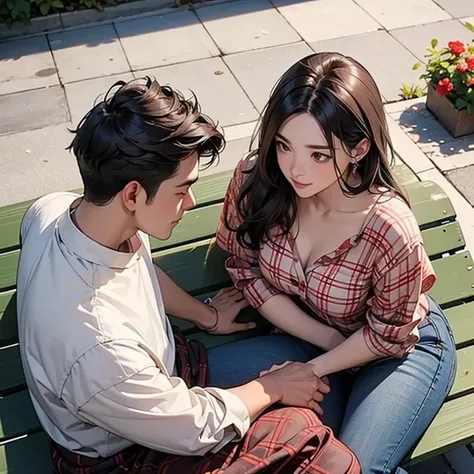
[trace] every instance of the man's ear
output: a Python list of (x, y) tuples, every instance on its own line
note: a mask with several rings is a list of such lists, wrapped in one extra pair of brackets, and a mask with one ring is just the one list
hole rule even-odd
[(132, 213), (136, 210), (137, 200), (138, 196), (140, 192), (144, 192), (144, 190), (140, 184), (136, 181), (131, 181), (127, 183), (120, 193), (121, 197), (122, 204), (125, 210)]

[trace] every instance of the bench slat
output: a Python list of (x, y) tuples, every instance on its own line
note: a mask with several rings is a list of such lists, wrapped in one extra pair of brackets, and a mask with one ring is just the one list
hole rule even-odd
[(18, 344), (16, 345), (1, 349), (0, 352), (0, 372), (1, 376), (0, 381), (0, 398), (14, 391), (26, 388)]
[[(14, 249), (19, 248), (19, 230), (21, 221), (25, 212), (35, 200), (19, 203), (0, 208), (0, 252), (10, 249)], [(197, 202), (197, 206), (200, 207), (221, 199), (225, 193), (232, 174), (228, 170), (201, 178), (192, 188)], [(82, 190), (76, 190), (72, 192), (80, 193)]]
[(433, 261), (433, 266), (438, 278), (436, 283), (430, 293), (440, 306), (444, 307), (448, 307), (458, 302), (466, 301), (474, 297), (474, 272), (468, 269), (474, 266), (472, 258), (468, 250), (442, 259)]
[(457, 350), (456, 352), (458, 365), (457, 370), (456, 378), (448, 398), (454, 398), (464, 394), (474, 392), (474, 350), (474, 345), (466, 348)]
[(0, 474), (52, 474), (51, 460), (49, 452), (49, 441), (45, 433), (41, 432), (0, 446)]
[(415, 448), (406, 465), (414, 464), (458, 446), (468, 444), (474, 440), (474, 393), (461, 398), (445, 403), (417, 446)]
[(470, 302), (446, 309), (445, 313), (449, 321), (451, 327), (458, 347), (463, 347), (474, 343), (474, 302)]
[[(24, 389), (0, 399), (0, 440), (13, 438), (28, 433), (41, 429), (27, 390), (23, 388)], [(458, 368), (454, 385), (449, 395), (448, 399), (458, 398), (474, 392), (474, 371), (472, 367), (472, 360), (474, 360), (474, 345), (467, 348), (457, 350)], [(217, 336), (202, 332), (190, 336), (191, 339), (195, 339), (200, 341), (208, 348), (215, 347), (231, 342), (256, 336), (265, 333), (265, 327), (259, 326), (257, 329), (243, 333), (227, 335)], [(2, 384), (6, 383), (5, 377), (2, 377)], [(13, 383), (9, 383), (10, 388)], [(21, 371), (21, 367), (17, 369)]]
[(422, 235), (426, 251), (431, 258), (438, 257), (445, 253), (452, 253), (461, 250), (465, 247), (465, 240), (459, 223), (455, 221), (436, 227), (422, 231)]
[[(421, 228), (432, 227), (442, 222), (455, 219), (455, 213), (449, 199), (437, 184), (430, 182), (420, 182), (406, 188), (412, 205), (414, 214)], [(189, 217), (183, 218), (183, 222), (175, 228), (175, 235), (172, 242), (177, 243), (197, 239), (214, 233), (219, 213), (218, 206), (214, 206), (209, 210), (197, 210), (189, 212)], [(0, 290), (13, 288), (16, 280), (16, 272), (19, 255), (18, 249), (0, 254)], [(212, 182), (212, 189), (208, 181), (202, 192), (205, 193), (206, 199), (220, 200), (225, 192), (226, 177), (228, 173), (224, 172), (217, 182)], [(170, 243), (155, 241), (157, 248), (169, 247)], [(195, 224), (199, 221), (197, 227), (198, 231), (194, 234)], [(213, 224), (211, 216), (216, 216)], [(2, 236), (0, 247), (4, 245)], [(185, 238), (180, 240), (180, 236)]]

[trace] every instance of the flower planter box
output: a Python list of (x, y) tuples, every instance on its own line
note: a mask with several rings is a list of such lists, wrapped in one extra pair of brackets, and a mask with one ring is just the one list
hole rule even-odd
[(426, 106), (455, 138), (474, 133), (474, 114), (469, 114), (467, 110), (459, 110), (455, 108), (451, 101), (448, 100), (447, 97), (440, 95), (433, 84), (429, 84), (428, 87)]

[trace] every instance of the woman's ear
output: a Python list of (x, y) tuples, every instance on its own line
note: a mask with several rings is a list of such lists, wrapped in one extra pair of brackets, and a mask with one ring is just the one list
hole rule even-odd
[(367, 138), (363, 138), (351, 151), (351, 158), (355, 161), (357, 162), (366, 156), (370, 149), (371, 144), (369, 139)]

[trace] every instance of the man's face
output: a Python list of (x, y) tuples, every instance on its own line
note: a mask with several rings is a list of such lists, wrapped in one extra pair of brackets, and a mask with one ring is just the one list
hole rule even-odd
[(177, 173), (171, 178), (163, 182), (160, 186), (153, 200), (148, 205), (146, 202), (146, 194), (143, 190), (137, 197), (137, 203), (135, 212), (136, 226), (144, 232), (158, 239), (165, 240), (170, 237), (174, 228), (179, 222), (183, 216), (184, 212), (194, 207), (196, 203), (194, 196), (191, 190), (191, 185), (197, 181), (199, 172), (199, 164), (197, 152), (187, 158), (181, 161)]

